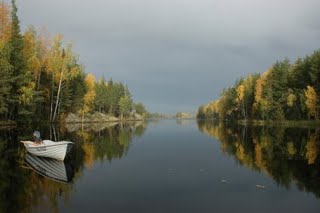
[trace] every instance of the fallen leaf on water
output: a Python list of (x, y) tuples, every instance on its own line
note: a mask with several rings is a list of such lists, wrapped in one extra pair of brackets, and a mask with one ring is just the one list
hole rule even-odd
[(257, 184), (256, 187), (259, 188), (265, 189), (266, 187), (263, 185)]

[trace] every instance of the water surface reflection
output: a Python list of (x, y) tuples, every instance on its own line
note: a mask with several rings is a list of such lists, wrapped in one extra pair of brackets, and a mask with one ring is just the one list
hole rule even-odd
[[(0, 212), (32, 212), (34, 211), (59, 212), (59, 202), (67, 203), (75, 189), (74, 183), (80, 179), (84, 169), (91, 169), (96, 162), (110, 161), (116, 158), (120, 158), (127, 154), (132, 138), (142, 136), (146, 128), (145, 123), (124, 123), (102, 124), (79, 125), (51, 126), (46, 125), (40, 126), (30, 126), (7, 130), (0, 130)], [(58, 141), (63, 139), (76, 142), (70, 154), (64, 162), (38, 157), (28, 154), (24, 148), (18, 141), (32, 138), (32, 132), (36, 129), (41, 130), (43, 138)]]
[[(319, 129), (309, 128), (288, 128), (225, 126), (221, 123), (167, 120), (160, 120), (156, 122), (144, 123), (72, 125), (60, 126), (27, 126), (9, 130), (0, 130), (0, 212), (86, 212), (96, 210), (115, 212), (226, 212), (318, 212), (320, 208), (319, 198), (320, 194)], [(57, 162), (28, 155), (20, 140), (31, 139), (33, 130), (40, 130), (44, 138), (54, 140), (68, 140), (76, 143), (65, 162)]]
[(237, 163), (258, 172), (263, 172), (272, 178), (278, 185), (289, 189), (292, 185), (296, 185), (301, 191), (311, 192), (318, 198), (320, 198), (320, 128), (287, 128), (279, 126), (277, 127), (255, 126), (227, 126), (220, 122), (210, 122), (198, 121), (198, 127), (200, 131), (210, 136), (215, 138), (220, 142), (222, 151), (228, 155), (234, 158)]

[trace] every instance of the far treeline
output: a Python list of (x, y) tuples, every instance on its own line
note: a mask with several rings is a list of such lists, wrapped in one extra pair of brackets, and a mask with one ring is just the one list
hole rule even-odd
[(236, 81), (233, 86), (223, 90), (219, 99), (199, 107), (197, 117), (203, 119), (242, 120), (314, 120), (318, 121), (320, 117), (320, 50), (317, 50), (303, 58), (299, 58), (294, 64), (290, 64), (288, 59), (276, 62), (268, 70), (261, 74), (251, 74), (246, 77)]
[(59, 121), (69, 113), (74, 113), (80, 116), (97, 111), (121, 118), (129, 117), (133, 111), (142, 115), (146, 114), (146, 109), (142, 103), (134, 104), (128, 88), (121, 83), (113, 82), (111, 79), (107, 81), (103, 78), (97, 81), (93, 75), (85, 73), (85, 67), (79, 63), (77, 54), (73, 50), (71, 44), (64, 44), (61, 35), (58, 35), (53, 38), (47, 36), (45, 32), (38, 32), (31, 26), (23, 33), (21, 33), (17, 13), (17, 8), (14, 0), (12, 0), (12, 4), (10, 5), (0, 1), (0, 111), (0, 121), (12, 121), (33, 119), (46, 120), (53, 122)]

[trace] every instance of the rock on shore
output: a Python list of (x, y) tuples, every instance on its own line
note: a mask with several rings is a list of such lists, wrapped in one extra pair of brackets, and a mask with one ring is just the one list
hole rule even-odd
[(136, 113), (131, 115), (132, 116), (123, 119), (119, 119), (119, 118), (102, 113), (98, 112), (96, 112), (92, 114), (86, 114), (82, 119), (81, 115), (78, 115), (73, 113), (69, 113), (65, 119), (64, 118), (64, 123), (99, 123), (108, 122), (127, 121), (137, 121), (144, 120), (144, 117)]

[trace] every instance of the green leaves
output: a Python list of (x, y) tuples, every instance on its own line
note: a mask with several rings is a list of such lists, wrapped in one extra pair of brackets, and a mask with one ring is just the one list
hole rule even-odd
[(119, 109), (121, 114), (121, 118), (123, 115), (124, 117), (128, 116), (132, 109), (133, 105), (132, 99), (127, 95), (126, 95), (122, 97), (121, 97), (118, 104), (119, 105)]

